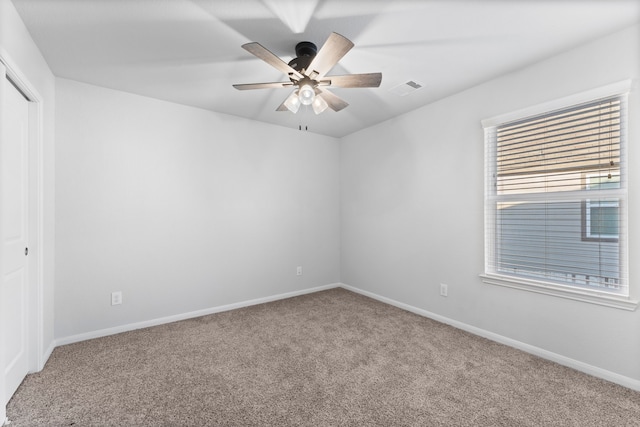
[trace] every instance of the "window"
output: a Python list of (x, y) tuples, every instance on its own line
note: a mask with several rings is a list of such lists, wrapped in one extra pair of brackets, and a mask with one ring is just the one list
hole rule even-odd
[[(587, 199), (583, 205), (582, 214), (583, 218), (582, 237), (584, 241), (607, 241), (614, 242), (618, 240), (619, 236), (619, 204), (617, 200), (595, 200)], [(601, 177), (592, 174), (586, 177), (586, 190), (610, 188), (615, 188), (619, 187), (619, 173), (610, 177)]]
[(559, 290), (563, 292), (625, 297), (629, 295), (626, 260), (626, 176), (625, 147), (626, 125), (626, 94), (601, 99), (515, 120), (500, 122), (485, 127), (486, 156), (485, 219), (486, 255), (485, 278), (502, 279), (529, 287)]

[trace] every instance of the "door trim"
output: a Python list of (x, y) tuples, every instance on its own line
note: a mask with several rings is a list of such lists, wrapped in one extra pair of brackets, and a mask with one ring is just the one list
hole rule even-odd
[[(4, 68), (4, 72), (0, 69), (0, 79), (8, 78), (17, 89), (22, 92), (29, 101), (29, 163), (28, 180), (29, 184), (28, 217), (29, 254), (28, 272), (29, 280), (27, 302), (27, 323), (28, 337), (27, 348), (29, 372), (37, 372), (43, 368), (48, 356), (45, 352), (43, 339), (44, 327), (44, 270), (43, 266), (44, 236), (44, 145), (43, 119), (44, 117), (43, 98), (20, 70), (4, 49), (0, 48), (0, 65)], [(4, 390), (4, 376), (0, 380), (2, 387), (0, 394), (1, 402), (5, 401)], [(4, 421), (5, 409), (4, 404), (0, 404), (0, 424)], [(0, 360), (4, 366), (4, 358), (0, 354)], [(0, 328), (5, 328), (1, 323)], [(3, 137), (0, 131), (0, 138)]]

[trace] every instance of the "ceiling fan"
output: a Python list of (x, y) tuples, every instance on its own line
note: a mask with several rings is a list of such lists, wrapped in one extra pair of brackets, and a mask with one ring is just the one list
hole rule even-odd
[(337, 63), (354, 45), (350, 40), (340, 34), (333, 32), (318, 52), (315, 43), (305, 41), (298, 43), (295, 48), (296, 58), (287, 63), (257, 42), (253, 42), (242, 45), (244, 49), (289, 76), (289, 81), (280, 82), (245, 84), (233, 84), (235, 88), (239, 90), (266, 89), (271, 88), (294, 87), (295, 89), (275, 111), (289, 111), (296, 113), (302, 105), (311, 105), (316, 114), (320, 114), (328, 107), (337, 112), (347, 107), (348, 103), (328, 90), (327, 87), (341, 87), (345, 88), (368, 87), (380, 87), (382, 73), (353, 74), (336, 76), (326, 75)]

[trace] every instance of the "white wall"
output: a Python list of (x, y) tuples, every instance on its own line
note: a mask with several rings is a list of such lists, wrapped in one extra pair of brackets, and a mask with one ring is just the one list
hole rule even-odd
[[(55, 83), (54, 77), (15, 9), (10, 1), (0, 0), (0, 59), (16, 73), (32, 92), (38, 94), (42, 103), (42, 149), (40, 153), (42, 165), (41, 176), (42, 189), (40, 205), (44, 221), (38, 225), (42, 234), (42, 246), (38, 245), (32, 229), (29, 243), (32, 262), (41, 262), (41, 275), (39, 279), (42, 292), (40, 300), (35, 302), (41, 306), (41, 313), (29, 319), (32, 328), (37, 321), (41, 327), (41, 335), (37, 337), (37, 342), (30, 346), (30, 369), (39, 370), (53, 348), (54, 338), (54, 177), (54, 111)], [(5, 413), (4, 405), (0, 405), (0, 422), (4, 421)], [(4, 390), (3, 376), (0, 375), (0, 390)], [(5, 326), (0, 323), (0, 331)], [(5, 400), (0, 396), (0, 402)], [(0, 367), (5, 365), (0, 362)]]
[[(188, 107), (57, 78), (56, 175), (56, 338), (63, 339), (85, 333), (339, 282), (339, 147), (336, 139)], [(123, 305), (110, 306), (111, 291), (123, 291)], [(296, 266), (304, 266), (304, 275), (296, 277)]]
[[(640, 309), (631, 312), (512, 289), (483, 284), (478, 276), (484, 269), (483, 207), (483, 132), (480, 120), (567, 96), (640, 75), (640, 28), (634, 27), (476, 87), (415, 111), (344, 138), (341, 143), (341, 280), (345, 284), (553, 353), (636, 381), (640, 380)], [(636, 89), (631, 98), (629, 139), (630, 236), (629, 249), (631, 285), (636, 298), (640, 297), (640, 229), (633, 220), (640, 218), (640, 173), (635, 166), (640, 165), (640, 127), (638, 121), (640, 95)], [(439, 283), (449, 284), (449, 297), (439, 297)]]

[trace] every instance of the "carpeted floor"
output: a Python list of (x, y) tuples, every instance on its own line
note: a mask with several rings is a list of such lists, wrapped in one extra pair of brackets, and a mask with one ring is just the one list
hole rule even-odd
[(7, 407), (11, 427), (32, 426), (581, 426), (640, 426), (640, 393), (633, 391), (342, 289), (334, 289), (312, 294), (64, 346), (56, 349), (42, 372), (27, 376)]

